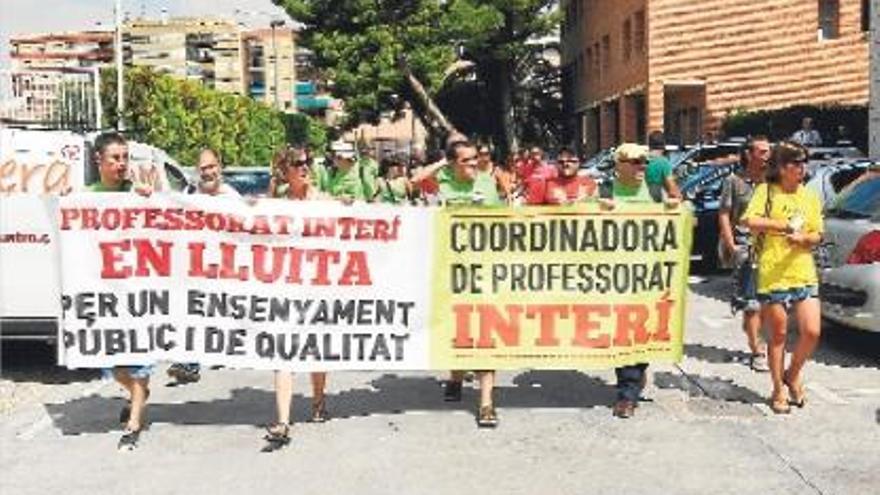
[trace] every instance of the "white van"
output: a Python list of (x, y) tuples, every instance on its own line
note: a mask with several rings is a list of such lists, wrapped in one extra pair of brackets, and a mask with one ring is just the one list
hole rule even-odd
[[(74, 192), (86, 190), (86, 185), (98, 180), (97, 169), (90, 159), (93, 155), (91, 144), (97, 134), (85, 136), (67, 131), (44, 131), (13, 129), (0, 129), (0, 339), (48, 340), (55, 339), (60, 313), (59, 255), (53, 227), (55, 215), (55, 197), (69, 188)], [(152, 184), (155, 191), (181, 191), (189, 187), (190, 180), (181, 167), (162, 150), (138, 142), (129, 142), (130, 163), (129, 171), (134, 181)]]

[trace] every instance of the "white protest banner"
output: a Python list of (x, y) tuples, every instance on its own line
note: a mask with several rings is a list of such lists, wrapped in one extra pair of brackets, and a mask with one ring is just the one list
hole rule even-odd
[(59, 224), (62, 249), (62, 286), (64, 317), (60, 335), (62, 362), (70, 367), (96, 367), (153, 363), (160, 360), (263, 369), (314, 370), (363, 369), (428, 369), (429, 261), (431, 257), (430, 211), (413, 208), (347, 205), (336, 202), (300, 202), (267, 199), (253, 206), (239, 200), (198, 195), (156, 194), (148, 198), (126, 193), (76, 194), (61, 199)]

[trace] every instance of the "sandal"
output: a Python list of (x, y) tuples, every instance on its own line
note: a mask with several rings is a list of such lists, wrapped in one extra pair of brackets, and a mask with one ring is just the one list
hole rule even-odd
[(498, 417), (495, 409), (493, 405), (488, 405), (486, 406), (480, 406), (477, 422), (479, 428), (495, 428), (498, 424)]
[(270, 453), (282, 449), (290, 443), (290, 439), (289, 435), (290, 427), (286, 424), (274, 423), (266, 427), (267, 434), (264, 436), (264, 440), (268, 443), (261, 449), (261, 452)]
[(789, 404), (799, 408), (804, 408), (806, 401), (806, 397), (805, 388), (802, 382), (796, 387), (789, 381), (787, 372), (783, 376), (783, 382), (788, 388), (790, 396)]
[(321, 399), (313, 402), (312, 404), (312, 408), (311, 423), (323, 423), (329, 421), (329, 416), (326, 410), (325, 403), (325, 398), (321, 396)]
[(771, 398), (770, 403), (770, 407), (772, 411), (776, 414), (789, 414), (791, 411), (788, 396), (784, 393), (777, 394), (779, 395), (774, 394)]

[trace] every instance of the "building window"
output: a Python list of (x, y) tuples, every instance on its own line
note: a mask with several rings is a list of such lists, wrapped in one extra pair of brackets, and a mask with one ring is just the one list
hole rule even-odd
[(610, 35), (606, 35), (602, 37), (602, 66), (603, 70), (609, 70), (611, 65), (611, 48)]
[(871, 0), (862, 0), (861, 19), (861, 30), (864, 32), (870, 32), (871, 28)]
[(623, 60), (628, 62), (631, 58), (632, 50), (632, 23), (628, 18), (623, 24), (622, 36), (623, 42)]
[(593, 70), (597, 78), (601, 78), (601, 66), (600, 61), (601, 57), (599, 49), (599, 44), (594, 42), (593, 47), (594, 61)]
[(634, 13), (633, 20), (634, 18), (634, 49), (637, 54), (645, 54), (646, 40), (646, 22), (644, 9)]
[(587, 72), (587, 76), (586, 79), (591, 79), (595, 73), (593, 69), (594, 65), (594, 57), (592, 48), (587, 48), (586, 53), (586, 64), (585, 68)]
[(818, 7), (819, 21), (818, 30), (819, 40), (829, 40), (839, 38), (839, 0), (819, 0)]

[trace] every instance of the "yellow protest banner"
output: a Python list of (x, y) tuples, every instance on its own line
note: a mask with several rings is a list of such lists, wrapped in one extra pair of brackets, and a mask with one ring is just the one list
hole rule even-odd
[(642, 362), (679, 361), (682, 355), (683, 328), (693, 216), (685, 207), (672, 210), (657, 204), (620, 204), (610, 211), (601, 211), (596, 203), (565, 207), (491, 208), (447, 209), (436, 214), (432, 307), (431, 367), (435, 369), (599, 369)]

